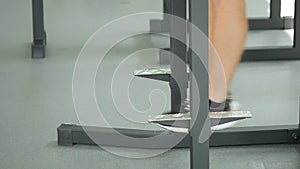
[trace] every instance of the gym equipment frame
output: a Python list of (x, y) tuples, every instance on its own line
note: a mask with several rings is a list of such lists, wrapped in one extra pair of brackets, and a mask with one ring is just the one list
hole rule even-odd
[[(171, 52), (180, 58), (174, 57), (171, 60), (171, 72), (169, 80), (171, 91), (171, 111), (175, 113), (180, 111), (184, 99), (186, 99), (188, 82), (189, 77), (186, 71), (187, 57), (189, 56), (194, 62), (189, 65), (191, 70), (195, 71), (193, 82), (198, 84), (191, 83), (191, 98), (190, 102), (192, 108), (193, 102), (193, 98), (199, 95), (202, 101), (199, 106), (199, 110), (195, 111), (191, 111), (191, 115), (189, 133), (186, 137), (183, 134), (170, 132), (164, 133), (156, 131), (148, 131), (129, 129), (116, 129), (96, 127), (85, 127), (66, 124), (61, 125), (57, 130), (58, 132), (58, 144), (61, 145), (86, 144), (93, 144), (94, 142), (88, 137), (87, 133), (97, 137), (97, 144), (104, 146), (120, 146), (125, 147), (162, 149), (169, 148), (173, 148), (168, 141), (183, 137), (182, 143), (177, 144), (177, 147), (186, 147), (187, 144), (190, 149), (190, 169), (209, 169), (209, 139), (203, 142), (199, 141), (201, 130), (208, 118), (208, 73), (206, 69), (208, 66), (208, 38), (201, 39), (201, 59), (194, 53), (188, 55), (186, 43), (171, 37)], [(208, 0), (190, 0), (190, 14), (191, 22), (201, 30), (207, 37), (208, 33)], [(186, 22), (181, 22), (178, 24), (175, 19), (171, 19), (171, 24), (177, 26), (172, 26), (171, 33), (175, 38), (177, 34), (182, 39), (187, 39), (187, 27)], [(136, 138), (142, 138), (154, 136), (161, 134), (155, 141), (148, 141), (144, 139), (142, 142), (137, 142), (133, 143), (128, 140), (120, 140), (115, 132), (116, 130), (124, 135)], [(172, 15), (182, 18), (185, 21), (186, 17), (186, 7), (181, 10), (176, 10), (176, 8), (183, 0), (172, 0), (171, 5), (173, 6)], [(199, 44), (195, 41), (199, 41), (198, 36), (194, 36), (196, 30), (190, 30), (190, 45), (191, 49)]]
[[(255, 30), (276, 29), (283, 29), (294, 28), (294, 45), (292, 48), (276, 49), (268, 49), (250, 50), (246, 50), (242, 59), (242, 61), (253, 61), (276, 60), (287, 60), (300, 59), (300, 55), (296, 55), (300, 51), (299, 40), (299, 24), (300, 20), (299, 7), (299, 1), (295, 0), (295, 15), (294, 19), (290, 18), (283, 18), (280, 16), (281, 0), (271, 0), (270, 9), (270, 19), (250, 19), (249, 24), (251, 29)], [(32, 0), (33, 32), (32, 54), (32, 58), (46, 58), (46, 42), (47, 44), (46, 32), (44, 26), (44, 8), (43, 4), (44, 0)], [(170, 22), (165, 19), (163, 21), (159, 20), (150, 20), (150, 26), (151, 32), (169, 32)], [(170, 14), (171, 10), (170, 1), (172, 0), (164, 0), (163, 9), (166, 14)], [(162, 63), (169, 62), (168, 57), (162, 56)], [(180, 2), (180, 7), (184, 6), (185, 1)]]
[(32, 58), (45, 58), (45, 53), (47, 40), (46, 37), (46, 32), (44, 28), (44, 9), (43, 0), (32, 0), (32, 10), (33, 16), (32, 14), (33, 24), (33, 41), (31, 49), (32, 54)]
[[(297, 54), (300, 52), (299, 37), (300, 39), (299, 33), (300, 29), (299, 28), (300, 16), (299, 12), (300, 6), (299, 1), (295, 0), (295, 12), (294, 19), (289, 17), (281, 18), (281, 0), (271, 0), (270, 7), (270, 18), (266, 19), (249, 19), (249, 30), (272, 30), (293, 29), (294, 27), (294, 39), (293, 37), (294, 42), (292, 48), (283, 47), (279, 47), (275, 49), (246, 49), (242, 57), (242, 61), (257, 61), (278, 60), (291, 60), (300, 59), (300, 55)], [(166, 26), (169, 21), (165, 19), (161, 21), (159, 20), (150, 20), (150, 30), (160, 32), (158, 31), (168, 32), (169, 27)], [(160, 52), (159, 60), (161, 64), (169, 64), (169, 57), (170, 57), (166, 51), (169, 51), (169, 49), (165, 49)], [(169, 0), (164, 0), (164, 11), (167, 13), (172, 10), (170, 4)]]
[[(296, 143), (300, 143), (299, 137), (300, 133), (300, 123), (299, 125), (289, 126), (258, 127), (254, 127), (236, 128), (220, 132), (217, 132), (212, 135), (210, 142), (212, 146), (239, 145), (264, 144), (275, 144), (279, 143), (284, 144)], [(86, 135), (81, 126), (69, 124), (62, 124), (58, 129), (58, 140), (59, 144), (63, 145), (84, 144), (93, 144), (93, 141)], [(207, 15), (202, 11), (208, 11), (202, 6), (200, 10), (195, 7), (203, 4), (206, 8), (206, 4), (203, 2), (198, 2), (198, 0), (190, 0), (191, 18), (191, 22), (200, 27), (205, 32), (207, 26), (203, 26), (203, 23), (207, 23), (207, 19), (202, 18)], [(131, 136), (149, 136), (160, 133), (159, 132), (149, 131), (144, 131), (142, 130), (136, 131), (124, 129), (115, 129)], [(179, 56), (183, 53), (176, 53), (179, 51), (185, 51), (185, 47), (175, 42), (173, 38), (171, 41), (171, 51)], [(101, 133), (104, 131), (108, 135), (110, 129), (105, 129), (90, 127), (86, 127), (95, 133)], [(183, 11), (179, 9), (177, 12), (176, 7), (176, 3), (181, 3), (180, 0), (174, 0), (173, 8), (175, 7), (172, 13), (178, 15), (181, 11), (181, 15), (183, 15)], [(173, 76), (176, 76), (176, 72), (184, 68), (176, 66), (173, 61), (171, 65)], [(190, 147), (186, 144), (190, 138), (185, 138), (183, 142), (179, 144), (179, 147)], [(108, 139), (107, 145), (116, 145), (109, 140)], [(203, 75), (202, 79), (205, 79), (206, 74), (198, 70)], [(171, 92), (172, 97), (175, 97), (177, 92)], [(299, 13), (300, 12), (296, 12), (296, 17), (300, 19)], [(300, 7), (298, 1), (296, 1), (296, 8)], [(204, 105), (202, 111), (206, 112), (206, 105)], [(299, 26), (300, 22), (296, 22), (295, 26)], [(184, 49), (176, 51), (172, 51), (176, 49), (180, 49), (184, 47)], [(207, 99), (207, 96), (200, 96), (203, 98)], [(299, 40), (299, 34), (296, 34), (298, 38), (295, 38)], [(193, 67), (193, 61), (189, 64)], [(202, 93), (207, 93), (207, 89)], [(201, 21), (202, 24), (196, 23)], [(299, 43), (294, 43), (298, 46)], [(179, 45), (173, 47), (172, 45)], [(199, 18), (195, 19), (195, 16)], [(194, 3), (196, 6), (193, 6)], [(204, 13), (198, 12), (200, 11)]]
[[(199, 143), (199, 136), (200, 130), (204, 125), (204, 120), (208, 117), (208, 75), (205, 69), (207, 65), (208, 53), (202, 55), (204, 61), (203, 65), (196, 64), (192, 58), (196, 58), (195, 54), (190, 51), (191, 57), (190, 66), (194, 73), (198, 84), (204, 84), (199, 87), (200, 99), (206, 101), (202, 101), (200, 107), (195, 123), (194, 127), (190, 128), (190, 134), (173, 148), (190, 148), (191, 152), (191, 169), (209, 169), (209, 142), (211, 146), (240, 145), (263, 144), (272, 144), (279, 143), (283, 144), (300, 143), (299, 137), (300, 133), (300, 125), (294, 126), (286, 126), (264, 127), (260, 128), (256, 127), (252, 128), (236, 128), (220, 132), (217, 132), (212, 135), (211, 139), (203, 143)], [(57, 129), (58, 135), (58, 145), (90, 144), (95, 144), (85, 132), (92, 133), (102, 138), (101, 145), (112, 146), (119, 146), (140, 148), (164, 148), (169, 147), (168, 142), (151, 143), (147, 144), (147, 147), (143, 144), (133, 144), (129, 142), (121, 142), (115, 138), (118, 136), (111, 134), (116, 130), (128, 136), (136, 138), (154, 136), (161, 133), (157, 131), (136, 130), (128, 129), (115, 129), (96, 127), (84, 127), (77, 125), (67, 124), (63, 124)], [(34, 44), (33, 47), (37, 45), (42, 52), (36, 52), (36, 48), (33, 48), (33, 58), (41, 58), (45, 57), (45, 52), (46, 38), (44, 29), (43, 12), (43, 0), (32, 0), (33, 4)], [(207, 35), (208, 33), (208, 0), (189, 0), (190, 21), (199, 28)], [(298, 59), (300, 56), (296, 56), (299, 46), (299, 36), (295, 28), (295, 48), (281, 51), (293, 56), (286, 57), (281, 59)], [(183, 58), (189, 54), (176, 53), (179, 51), (186, 51), (186, 46), (179, 43), (171, 38), (171, 52)], [(175, 8), (184, 0), (172, 0), (171, 4), (172, 8), (170, 13), (177, 16), (184, 17), (183, 12), (186, 8), (184, 10)], [(176, 77), (178, 72), (182, 73), (183, 67), (178, 66), (175, 60), (171, 61), (172, 76)], [(161, 139), (180, 136), (183, 134), (170, 132), (166, 134), (161, 134)], [(171, 98), (177, 100), (178, 98), (178, 90), (171, 90)], [(295, 23), (295, 27), (299, 28), (299, 22), (296, 22), (299, 18), (299, 10), (296, 10)], [(191, 45), (196, 45), (192, 36), (193, 32), (190, 32)], [(263, 53), (261, 49), (260, 56), (268, 55), (272, 53)], [(178, 102), (172, 101), (172, 106), (176, 106)], [(296, 9), (299, 9), (299, 2), (296, 1)], [(192, 118), (195, 118), (195, 114), (191, 114)], [(171, 30), (171, 33), (176, 33), (175, 30)], [(256, 60), (265, 60), (261, 58)], [(193, 104), (193, 98), (190, 103)], [(276, 54), (278, 51), (274, 50)], [(184, 85), (185, 81), (181, 84)], [(277, 53), (275, 56), (279, 56)], [(181, 80), (187, 80), (184, 78)]]
[[(296, 0), (295, 1), (295, 11), (293, 27), (294, 27), (294, 39), (293, 37), (294, 42), (292, 47), (290, 48), (267, 49), (249, 50), (245, 51), (243, 56), (242, 61), (254, 61), (275, 60), (291, 60), (300, 59), (300, 54), (299, 56), (300, 50), (300, 9), (300, 2)], [(274, 19), (276, 20), (271, 22), (277, 23), (279, 23), (279, 19)], [(275, 0), (278, 1), (280, 0)]]
[[(300, 143), (300, 122), (298, 125), (284, 126), (260, 127), (240, 127), (214, 133), (210, 140), (210, 145), (213, 146), (251, 145), (260, 144), (289, 144)], [(92, 140), (86, 135), (82, 127), (77, 125), (69, 125), (63, 124), (58, 129), (58, 142), (62, 145), (85, 144), (94, 144)], [(295, 49), (282, 49), (266, 51), (262, 50), (259, 52), (266, 52), (266, 56), (270, 53), (277, 52), (284, 54), (284, 52), (290, 52), (295, 58), (299, 49), (299, 35), (298, 30), (295, 29)], [(153, 136), (161, 133), (152, 131), (144, 131), (142, 130), (136, 131), (124, 129), (115, 129), (118, 131), (130, 136), (140, 137)], [(179, 53), (181, 51), (185, 51), (185, 47), (171, 38), (171, 52), (183, 57), (188, 54)], [(174, 0), (173, 2), (171, 13), (178, 16), (179, 13), (183, 17), (185, 16), (183, 8), (176, 8), (176, 4), (180, 6), (179, 4), (183, 5), (182, 1)], [(184, 68), (177, 65), (175, 60), (171, 61), (172, 76), (176, 76), (176, 74), (184, 72)], [(97, 133), (99, 135), (104, 132), (108, 137), (111, 129), (91, 128), (87, 127), (88, 131)], [(189, 143), (191, 138), (187, 137), (174, 148), (188, 148), (190, 147)], [(178, 96), (177, 91), (173, 90), (171, 91), (172, 107), (176, 107), (176, 101), (173, 100), (180, 96)], [(300, 28), (300, 21), (298, 21), (300, 17), (300, 11), (296, 10), (295, 21), (295, 27)], [(122, 144), (115, 140), (112, 142), (108, 139), (104, 145), (118, 145)], [(192, 16), (198, 16), (192, 11), (196, 11), (191, 3)], [(300, 8), (300, 2), (296, 1), (296, 9)], [(191, 18), (191, 22), (199, 21), (192, 17)], [(157, 145), (149, 145), (149, 148), (157, 147)], [(163, 148), (166, 143), (161, 143)], [(181, 75), (184, 81), (186, 77)], [(139, 147), (139, 145), (134, 145), (134, 147)], [(193, 65), (193, 61), (189, 64)], [(253, 51), (253, 56), (256, 51)]]
[[(190, 129), (190, 135), (185, 136), (174, 148), (190, 148), (191, 152), (191, 168), (207, 169), (209, 160), (209, 144), (212, 146), (245, 145), (268, 144), (300, 144), (300, 125), (290, 126), (255, 127), (235, 128), (214, 133), (208, 142), (201, 144), (198, 141), (200, 130), (204, 124), (204, 120), (208, 115), (208, 102), (201, 102), (198, 118), (196, 120), (194, 127)], [(185, 135), (178, 133), (163, 133), (159, 131), (140, 130), (128, 129), (115, 129), (96, 127), (89, 127), (71, 124), (63, 124), (57, 128), (58, 136), (58, 144), (71, 146), (75, 144), (96, 144), (86, 133), (92, 133), (92, 135), (100, 137), (101, 141), (100, 145), (109, 146), (118, 146), (136, 148), (167, 148), (170, 146), (167, 142), (163, 142), (164, 138), (170, 138)], [(200, 86), (201, 99), (208, 100), (208, 77), (205, 69), (205, 65), (197, 65), (194, 61), (195, 55), (192, 51), (186, 53), (181, 51), (186, 51), (186, 46), (172, 38), (171, 39), (171, 52), (179, 56), (184, 60), (190, 53), (192, 58), (189, 63), (191, 68), (195, 73), (197, 82), (201, 79), (201, 84), (205, 84)], [(207, 34), (208, 30), (207, 25), (208, 21), (207, 14), (207, 1), (199, 0), (190, 0), (190, 21)], [(138, 144), (129, 142), (124, 142), (117, 139), (117, 136), (114, 131), (116, 131), (130, 137), (137, 138), (151, 137), (160, 134), (162, 139), (159, 143), (150, 142), (145, 145), (145, 143)], [(186, 68), (179, 64), (177, 60), (172, 59), (171, 62), (172, 77), (176, 77), (177, 80), (180, 79), (179, 86), (185, 87), (187, 78), (186, 75), (182, 75)], [(172, 8), (171, 14), (177, 16), (184, 18), (186, 13), (185, 8), (177, 9), (178, 4), (182, 3), (182, 0), (172, 0), (171, 4)], [(171, 109), (178, 109), (178, 98), (184, 97), (185, 94), (178, 95), (178, 91), (175, 87), (171, 87)], [(194, 45), (193, 32), (188, 35), (190, 35), (191, 45)], [(171, 34), (176, 32), (177, 30), (171, 28)], [(170, 86), (175, 85), (170, 80)], [(207, 59), (207, 52), (206, 54), (204, 59)], [(193, 104), (193, 99), (191, 99), (191, 104)], [(298, 8), (300, 3), (297, 3)], [(300, 15), (298, 11), (297, 16)], [(192, 119), (194, 116), (192, 113)]]
[[(277, 29), (292, 29), (293, 27), (293, 18), (287, 17), (282, 18), (281, 15), (281, 0), (271, 0), (270, 3), (270, 15), (268, 19), (249, 19), (249, 29), (252, 30), (258, 30)], [(163, 17), (163, 20), (150, 20), (150, 28), (151, 32), (169, 32), (170, 23), (168, 22), (171, 22), (167, 20), (167, 17)], [(165, 14), (170, 14), (170, 0), (163, 0), (163, 10)]]

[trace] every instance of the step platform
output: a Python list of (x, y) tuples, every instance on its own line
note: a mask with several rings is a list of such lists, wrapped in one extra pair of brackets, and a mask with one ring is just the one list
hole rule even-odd
[[(155, 123), (159, 125), (163, 128), (176, 132), (177, 128), (179, 133), (181, 131), (186, 133), (190, 126), (190, 123), (191, 117), (189, 112), (187, 113), (186, 113), (164, 114), (151, 117), (149, 117), (148, 122), (151, 123)], [(231, 123), (245, 119), (250, 118), (252, 118), (252, 114), (248, 111), (225, 111), (221, 112), (209, 112), (210, 121), (211, 125), (212, 128), (223, 124)]]
[(171, 69), (169, 68), (148, 68), (146, 69), (138, 70), (134, 71), (134, 76), (146, 78), (157, 80), (169, 82), (170, 80), (171, 73)]

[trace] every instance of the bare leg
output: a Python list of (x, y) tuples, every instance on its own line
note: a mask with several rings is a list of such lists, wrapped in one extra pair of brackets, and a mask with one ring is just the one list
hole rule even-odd
[[(209, 96), (212, 101), (220, 103), (226, 99), (228, 89), (232, 80), (235, 71), (240, 61), (241, 56), (243, 52), (245, 40), (247, 35), (248, 27), (247, 19), (245, 9), (245, 0), (209, 0), (209, 38), (216, 52), (210, 47), (209, 65), (210, 87)], [(224, 70), (220, 69), (220, 64), (224, 65), (223, 66)], [(217, 51), (219, 58), (215, 57)]]

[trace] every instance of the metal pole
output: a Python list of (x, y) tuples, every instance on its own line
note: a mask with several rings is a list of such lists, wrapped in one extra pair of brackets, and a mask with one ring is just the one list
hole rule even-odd
[[(300, 25), (300, 4), (299, 0), (295, 0), (295, 6), (294, 23), (294, 46), (295, 54), (297, 54), (297, 56), (300, 52), (300, 31), (299, 33)], [(300, 129), (300, 102), (299, 105), (299, 109), (298, 113), (299, 117), (299, 131)]]
[(186, 41), (182, 42), (173, 37), (180, 37), (180, 39), (186, 39), (187, 26), (185, 22), (182, 23), (176, 22), (176, 17), (186, 20), (186, 0), (171, 0), (171, 14), (175, 17), (171, 17), (171, 23), (170, 32), (171, 36), (170, 43), (170, 50), (172, 54), (171, 57), (170, 64), (172, 72), (170, 81), (171, 95), (171, 112), (176, 113), (180, 112), (184, 108), (181, 108), (181, 103), (185, 100), (186, 96), (187, 87), (188, 81), (187, 67), (186, 63), (187, 57), (187, 52)]
[[(194, 74), (195, 80), (198, 86), (197, 87), (191, 79), (191, 88), (190, 92), (191, 98), (191, 114), (193, 125), (190, 130), (191, 140), (191, 146), (190, 150), (191, 154), (190, 159), (191, 169), (209, 169), (209, 139), (201, 144), (199, 140), (202, 129), (208, 116), (208, 73), (206, 69), (208, 66), (208, 39), (200, 39), (201, 43), (199, 45), (199, 38), (194, 36), (193, 28), (191, 29), (190, 36), (190, 45), (192, 49), (197, 48), (201, 45), (201, 49), (205, 49), (201, 53), (202, 64), (199, 57), (193, 52), (191, 52), (191, 56), (190, 65), (191, 69)], [(190, 12), (190, 22), (194, 25), (198, 27), (202, 32), (208, 36), (208, 0), (190, 0), (189, 6)], [(199, 100), (199, 110), (195, 110), (194, 106)], [(199, 92), (196, 94), (197, 88)], [(197, 98), (198, 94), (200, 98)]]
[(299, 0), (295, 0), (295, 9), (294, 24), (294, 47), (296, 51), (296, 54), (299, 54), (300, 50), (300, 31), (299, 33), (300, 25), (300, 4)]
[(32, 8), (33, 26), (33, 35), (32, 54), (32, 58), (44, 58), (45, 56), (46, 37), (46, 34), (44, 28), (44, 11), (43, 0), (32, 0)]
[(273, 20), (275, 20), (279, 22), (281, 21), (281, 0), (271, 0), (270, 7), (270, 18)]

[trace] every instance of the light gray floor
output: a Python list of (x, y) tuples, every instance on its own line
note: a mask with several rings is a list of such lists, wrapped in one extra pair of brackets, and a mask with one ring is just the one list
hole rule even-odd
[[(1, 0), (0, 5), (0, 85), (0, 135), (0, 168), (7, 169), (23, 168), (28, 169), (51, 168), (56, 169), (99, 168), (110, 169), (127, 168), (134, 169), (147, 168), (145, 169), (189, 168), (189, 150), (173, 150), (154, 158), (137, 160), (118, 157), (93, 146), (60, 147), (56, 143), (56, 128), (62, 123), (79, 123), (72, 101), (72, 75), (76, 59), (80, 50), (90, 35), (100, 27), (110, 21), (126, 14), (147, 11), (159, 11), (161, 7), (161, 1), (120, 0), (116, 1), (103, 1), (57, 0), (45, 1), (46, 21), (49, 42), (47, 48), (47, 59), (35, 60), (30, 59), (31, 25), (31, 10), (29, 1), (21, 1)], [(246, 126), (271, 125), (278, 124), (298, 124), (298, 114), (299, 80), (297, 80), (300, 62), (294, 61), (292, 62), (276, 62), (242, 63), (239, 68), (232, 87), (233, 95), (239, 99), (245, 109), (251, 110), (255, 116), (252, 120), (246, 121), (239, 125)], [(300, 169), (299, 159), (300, 146), (291, 146), (273, 145), (268, 146), (211, 148), (211, 162), (212, 168), (221, 169), (233, 168), (254, 169)], [(108, 80), (112, 77), (113, 71), (122, 59), (134, 51), (143, 47), (164, 46), (157, 37), (140, 36), (125, 41), (116, 46), (108, 55), (99, 69), (96, 80), (96, 92), (99, 104), (106, 113), (106, 117), (112, 126), (148, 129), (160, 129), (155, 126), (133, 123), (119, 115), (114, 107), (110, 97), (110, 85)], [(148, 80), (134, 79), (130, 88), (130, 98), (137, 109), (153, 113), (156, 109), (147, 110), (151, 106), (148, 101), (148, 94), (154, 87), (168, 94), (168, 84)], [(154, 52), (146, 51), (131, 56), (120, 68), (122, 77), (130, 79), (132, 70), (149, 65), (153, 66), (158, 65), (158, 59)], [(95, 117), (89, 115), (87, 110), (85, 124), (90, 125), (106, 126), (103, 120), (95, 121)], [(153, 93), (153, 104), (167, 103), (164, 110), (168, 110), (168, 104), (159, 93)], [(106, 39), (99, 41), (104, 45), (111, 35), (107, 35)]]

